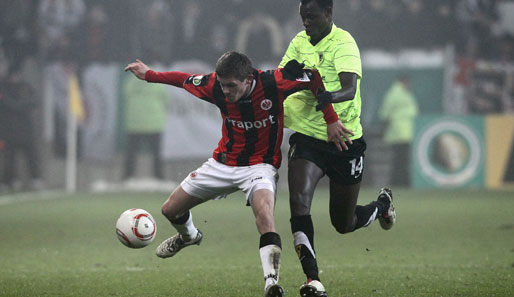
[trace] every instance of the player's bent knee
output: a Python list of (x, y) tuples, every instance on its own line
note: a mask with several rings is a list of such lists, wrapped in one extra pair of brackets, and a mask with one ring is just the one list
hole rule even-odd
[(162, 214), (166, 217), (170, 219), (174, 219), (182, 215), (182, 213), (180, 213), (176, 207), (175, 208), (173, 204), (169, 199), (162, 205), (161, 210)]
[(313, 197), (311, 196), (313, 195), (291, 195), (290, 200), (290, 208), (293, 216), (309, 215)]
[(176, 217), (177, 214), (174, 212), (172, 208), (171, 209), (167, 203), (166, 203), (161, 207), (161, 211), (164, 216), (171, 219)]
[(332, 224), (335, 229), (338, 233), (343, 234), (350, 233), (354, 231), (354, 227), (350, 225), (346, 224), (336, 223), (338, 222), (332, 222)]
[(293, 203), (291, 200), (290, 207), (291, 215), (294, 216), (300, 216), (309, 215), (310, 213), (310, 204), (304, 203)]
[(264, 210), (260, 211), (259, 211), (255, 213), (255, 220), (258, 231), (262, 234), (268, 232), (273, 232), (275, 231), (274, 222), (274, 217), (272, 211), (262, 209)]
[(257, 222), (261, 222), (265, 224), (272, 223), (274, 222), (274, 218), (273, 211), (272, 209), (264, 209), (264, 208), (255, 212), (255, 218)]

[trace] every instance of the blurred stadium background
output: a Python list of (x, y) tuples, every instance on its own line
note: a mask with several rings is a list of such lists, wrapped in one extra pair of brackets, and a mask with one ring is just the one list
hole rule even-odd
[[(172, 69), (195, 73), (210, 73), (218, 56), (229, 49), (245, 52), (259, 69), (276, 68), (290, 40), (303, 29), (298, 13), (298, 0), (220, 0), (216, 1), (200, 0), (0, 0), (0, 209), (2, 265), (1, 296), (83, 296), (77, 293), (66, 294), (51, 278), (71, 272), (62, 268), (76, 260), (74, 253), (51, 265), (43, 259), (57, 258), (67, 244), (78, 252), (87, 275), (111, 271), (114, 286), (88, 277), (85, 287), (80, 285), (81, 271), (71, 273), (73, 287), (85, 296), (102, 295), (121, 296), (141, 296), (133, 285), (119, 293), (115, 289), (128, 283), (138, 284), (137, 277), (116, 281), (117, 270), (103, 266), (129, 266), (151, 280), (160, 277), (149, 272), (157, 265), (151, 251), (147, 251), (150, 266), (112, 262), (118, 254), (137, 262), (143, 260), (118, 245), (112, 228), (96, 222), (101, 234), (94, 244), (105, 249), (107, 255), (93, 264), (87, 261), (96, 255), (81, 247), (80, 233), (85, 231), (88, 238), (99, 236), (87, 230), (87, 221), (96, 218), (108, 225), (127, 207), (145, 207), (157, 217), (160, 204), (177, 183), (209, 157), (220, 136), (219, 112), (208, 104), (193, 99), (180, 89), (167, 88), (166, 126), (162, 133), (163, 179), (152, 178), (152, 157), (150, 151), (136, 156), (136, 175), (129, 179), (124, 178), (123, 167), (127, 144), (127, 132), (125, 128), (126, 88), (141, 88), (144, 83), (132, 80), (122, 69), (137, 57), (158, 70)], [(414, 270), (406, 276), (398, 272), (400, 292), (386, 287), (370, 293), (359, 278), (368, 278), (383, 285), (384, 277), (371, 276), (368, 270), (381, 254), (371, 260), (362, 255), (344, 266), (346, 270), (359, 271), (345, 283), (347, 290), (336, 286), (331, 291), (339, 295), (376, 296), (409, 296), (409, 290), (415, 290), (417, 296), (508, 296), (513, 283), (514, 147), (514, 0), (334, 0), (334, 23), (352, 33), (360, 48), (363, 63), (362, 98), (362, 121), (368, 146), (363, 184), (363, 201), (371, 198), (381, 186), (390, 185), (395, 173), (391, 148), (383, 139), (385, 123), (378, 116), (386, 92), (399, 75), (408, 75), (419, 107), (410, 157), (403, 160), (410, 172), (407, 183), (396, 187), (407, 214), (399, 212), (411, 229), (398, 228), (397, 239), (386, 251), (401, 250), (408, 258), (392, 257), (383, 264), (399, 263), (398, 270)], [(281, 201), (277, 206), (284, 242), (290, 242), (287, 219), (287, 163), (283, 162), (279, 184)], [(331, 239), (334, 234), (326, 221), (327, 233), (319, 233), (320, 243), (332, 262), (338, 259)], [(429, 239), (444, 237), (445, 253), (463, 257), (438, 259), (435, 251), (441, 247)], [(140, 195), (96, 194), (97, 192), (161, 192), (143, 202)], [(66, 220), (78, 220), (67, 229), (53, 228), (65, 222), (49, 219), (44, 209), (53, 209), (50, 214)], [(369, 243), (364, 236), (350, 234), (358, 247), (345, 246), (351, 254)], [(21, 146), (13, 156), (5, 137), (14, 133)], [(427, 222), (439, 210), (437, 229), (416, 221), (420, 217)], [(42, 280), (25, 291), (19, 291), (20, 286), (27, 285), (27, 276)], [(205, 288), (205, 293), (181, 292), (185, 296), (209, 296), (209, 285), (195, 284)], [(7, 99), (20, 103), (15, 114), (3, 104)], [(296, 274), (285, 289), (292, 290), (302, 278)], [(432, 266), (420, 256), (427, 252), (436, 258)], [(330, 281), (337, 282), (337, 276), (348, 280), (332, 267)], [(41, 249), (21, 249), (33, 243), (36, 238)], [(293, 252), (283, 261), (297, 266)], [(253, 231), (250, 221), (248, 229), (236, 236), (248, 236)], [(173, 268), (158, 268), (156, 272), (177, 273)], [(375, 236), (381, 241), (392, 239), (379, 232)], [(10, 132), (10, 121), (23, 123)], [(298, 267), (286, 268), (284, 275), (298, 271)], [(412, 244), (412, 250), (404, 250), (403, 241)], [(26, 253), (32, 254), (27, 263), (20, 260)], [(326, 179), (321, 185), (321, 196), (325, 196)], [(167, 289), (161, 289), (154, 296), (164, 296)], [(243, 276), (249, 270), (243, 266), (238, 268)], [(485, 218), (496, 215), (498, 220), (491, 222)], [(472, 246), (468, 254), (459, 249)], [(461, 222), (460, 230), (449, 231)], [(317, 215), (326, 217), (326, 208)], [(483, 278), (475, 280), (476, 270)], [(25, 147), (30, 154), (20, 154)], [(284, 140), (284, 155), (288, 147)], [(231, 225), (229, 220), (220, 227)]]
[[(2, 191), (39, 189), (98, 190), (147, 187), (161, 188), (163, 183), (151, 179), (151, 157), (147, 154), (137, 155), (136, 184), (123, 184), (123, 156), (128, 144), (124, 122), (125, 90), (129, 84), (143, 84), (132, 81), (122, 68), (137, 57), (158, 69), (172, 69), (198, 73), (211, 72), (220, 53), (233, 49), (247, 53), (258, 69), (276, 68), (292, 36), (302, 30), (296, 0), (280, 1), (263, 0), (258, 3), (238, 0), (211, 1), (133, 0), (124, 1), (44, 0), (3, 1), (0, 28), (0, 71), (3, 86), (15, 76), (28, 83), (23, 87), (32, 89), (30, 105), (25, 103), (18, 115), (2, 116), (4, 121), (17, 120), (32, 127), (15, 132), (33, 140), (33, 163), (26, 167), (24, 155), (6, 153), (5, 141), (0, 140), (2, 159)], [(400, 73), (411, 76), (412, 91), (420, 109), (411, 160), (405, 160), (411, 169), (411, 185), (415, 187), (440, 187), (511, 188), (514, 183), (513, 117), (514, 109), (514, 1), (461, 0), (457, 1), (383, 0), (357, 1), (335, 1), (334, 20), (337, 25), (351, 32), (360, 47), (364, 74), (362, 89), (363, 104), (362, 119), (368, 144), (365, 184), (373, 187), (388, 184), (393, 174), (390, 147), (381, 140), (385, 124), (377, 116), (386, 91)], [(170, 87), (166, 127), (162, 133), (161, 153), (165, 180), (179, 181), (209, 156), (220, 135), (218, 113), (212, 106), (191, 100), (188, 94)], [(6, 158), (20, 161), (10, 168)], [(24, 95), (16, 93), (3, 94), (4, 98)], [(31, 171), (38, 167), (41, 175)], [(285, 188), (285, 177), (279, 184)], [(78, 132), (74, 133), (75, 118)]]

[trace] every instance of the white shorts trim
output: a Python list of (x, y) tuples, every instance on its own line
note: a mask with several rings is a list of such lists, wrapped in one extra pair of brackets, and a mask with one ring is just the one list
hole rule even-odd
[(213, 199), (221, 199), (238, 190), (243, 191), (249, 204), (250, 204), (253, 197), (253, 193), (258, 190), (265, 189), (270, 190), (275, 196), (276, 190), (276, 185), (278, 178), (278, 172), (276, 168), (269, 164), (260, 164), (249, 166), (228, 166), (217, 161), (210, 157), (203, 165), (196, 170), (191, 172), (181, 183), (181, 186), (184, 190), (188, 194), (201, 199), (205, 201)]

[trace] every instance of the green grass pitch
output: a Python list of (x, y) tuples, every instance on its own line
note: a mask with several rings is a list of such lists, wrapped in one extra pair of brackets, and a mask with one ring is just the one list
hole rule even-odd
[[(263, 296), (263, 278), (258, 251), (259, 239), (250, 207), (246, 207), (242, 194), (234, 194), (221, 201), (210, 201), (194, 209), (193, 216), (196, 225), (205, 235), (202, 245), (189, 247), (172, 259), (159, 259), (154, 254), (156, 246), (175, 232), (160, 213), (160, 207), (168, 193), (152, 194), (80, 194), (69, 196), (62, 194), (0, 196), (0, 296), (115, 296), (248, 297)], [(316, 247), (322, 280), (331, 297), (356, 296), (514, 296), (514, 193), (486, 191), (424, 191), (394, 190), (398, 222), (390, 231), (382, 231), (377, 221), (369, 227), (346, 235), (337, 234), (329, 223), (327, 190), (318, 190), (312, 212), (315, 228)], [(153, 214), (158, 226), (156, 240), (148, 247), (136, 250), (124, 247), (116, 238), (114, 225), (121, 212), (132, 207), (144, 208)], [(305, 279), (293, 248), (289, 224), (287, 193), (280, 191), (276, 208), (276, 224), (283, 241), (283, 254), (280, 281), (288, 296), (299, 296), (298, 288)], [(364, 204), (375, 199), (377, 190), (362, 189), (359, 203)]]

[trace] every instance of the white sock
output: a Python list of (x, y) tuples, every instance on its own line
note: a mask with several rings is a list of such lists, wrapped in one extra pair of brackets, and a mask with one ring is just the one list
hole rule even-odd
[(280, 265), (281, 257), (281, 249), (278, 245), (270, 244), (272, 245), (267, 245), (259, 249), (264, 275), (265, 283), (265, 289), (272, 285), (277, 283), (279, 278)]
[(188, 220), (183, 224), (173, 224), (172, 222), (173, 227), (181, 234), (185, 242), (189, 241), (197, 236), (198, 232), (197, 228), (194, 226), (192, 218), (192, 213), (190, 213), (189, 216)]

